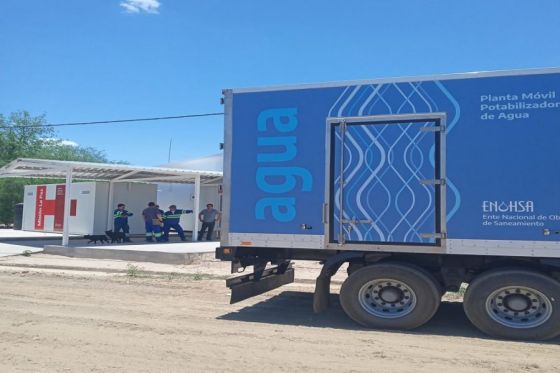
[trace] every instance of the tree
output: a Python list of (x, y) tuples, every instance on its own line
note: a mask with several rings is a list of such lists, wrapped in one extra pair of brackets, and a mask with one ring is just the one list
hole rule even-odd
[(50, 127), (45, 126), (46, 123), (44, 115), (33, 117), (27, 112), (26, 111), (13, 113), (7, 118), (0, 114), (0, 168), (14, 159), (28, 156), (38, 149), (42, 148), (45, 139), (54, 137), (54, 130)]
[[(93, 148), (68, 145), (56, 138), (56, 134), (53, 128), (46, 126), (46, 119), (44, 115), (32, 116), (26, 111), (11, 113), (7, 118), (0, 114), (0, 167), (17, 158), (31, 158), (65, 160), (93, 162), (107, 162), (107, 158), (103, 152)], [(40, 184), (53, 181), (44, 179), (11, 179), (0, 179), (0, 224), (9, 224), (13, 222), (14, 216), (14, 205), (23, 201), (23, 185)]]

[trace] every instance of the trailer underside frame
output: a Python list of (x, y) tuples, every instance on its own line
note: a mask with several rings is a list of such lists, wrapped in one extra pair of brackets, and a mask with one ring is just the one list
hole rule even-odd
[[(253, 267), (253, 272), (228, 280), (227, 286), (232, 290), (231, 304), (279, 287), (294, 280), (294, 270), (290, 264), (291, 260), (319, 261), (323, 266), (317, 278), (314, 301), (314, 312), (322, 312), (328, 307), (327, 300), (330, 293), (330, 280), (344, 263), (348, 263), (348, 274), (364, 266), (388, 261), (412, 264), (430, 272), (437, 280), (445, 291), (458, 291), (462, 283), (467, 283), (479, 273), (495, 268), (518, 267), (527, 268), (546, 273), (552, 277), (560, 280), (560, 258), (552, 258), (492, 256), (405, 253), (325, 250), (258, 247), (227, 247), (216, 248), (216, 259), (231, 262), (231, 273), (241, 273), (248, 267)], [(266, 268), (269, 263), (272, 267)]]

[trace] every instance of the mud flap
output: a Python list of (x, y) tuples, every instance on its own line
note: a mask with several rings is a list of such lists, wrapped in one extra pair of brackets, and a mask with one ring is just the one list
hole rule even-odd
[(285, 265), (281, 265), (263, 270), (262, 274), (258, 273), (252, 273), (247, 275), (235, 277), (227, 280), (226, 282), (226, 286), (231, 289), (231, 293), (230, 304), (236, 303), (254, 296), (262, 294), (268, 291), (290, 283), (294, 282), (294, 270), (289, 262)]
[(329, 306), (331, 276), (319, 276), (316, 281), (316, 286), (313, 298), (313, 312), (317, 314), (321, 313), (327, 310)]

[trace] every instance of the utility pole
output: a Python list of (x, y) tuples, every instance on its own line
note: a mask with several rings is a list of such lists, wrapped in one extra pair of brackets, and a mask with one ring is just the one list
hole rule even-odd
[(170, 163), (171, 155), (172, 142), (172, 138), (171, 136), (169, 144), (168, 157), (168, 163)]

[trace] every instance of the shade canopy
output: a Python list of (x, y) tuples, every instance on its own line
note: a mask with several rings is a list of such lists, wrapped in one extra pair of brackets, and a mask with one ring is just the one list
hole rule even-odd
[(19, 158), (0, 168), (0, 177), (45, 178), (65, 179), (67, 170), (72, 170), (73, 179), (99, 181), (136, 182), (155, 183), (194, 183), (197, 177), (200, 176), (200, 183), (205, 185), (218, 184), (222, 183), (222, 172), (216, 171), (210, 171), (190, 170), (175, 168), (149, 167), (104, 163), (102, 163), (50, 160)]
[[(216, 171), (206, 171), (159, 167), (149, 167), (103, 163), (81, 162), (37, 159), (19, 158), (0, 168), (0, 178), (43, 178), (66, 179), (66, 190), (70, 190), (73, 180), (104, 181), (109, 182), (109, 206), (113, 206), (113, 184), (127, 182), (151, 183), (155, 184), (162, 183), (171, 183), (194, 184), (194, 213), (197, 217), (199, 212), (200, 189), (201, 185), (218, 185), (222, 183), (222, 172)], [(69, 246), (70, 193), (65, 194), (62, 246)], [(108, 208), (107, 225), (109, 229), (112, 221), (112, 210)], [(199, 219), (195, 219), (193, 239), (195, 239), (198, 228)]]

